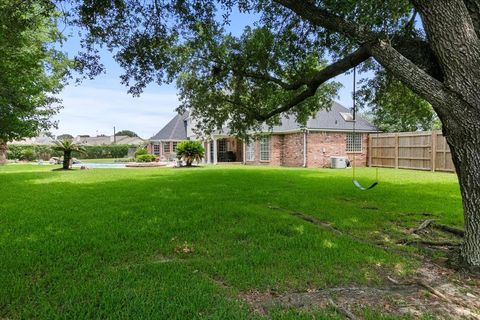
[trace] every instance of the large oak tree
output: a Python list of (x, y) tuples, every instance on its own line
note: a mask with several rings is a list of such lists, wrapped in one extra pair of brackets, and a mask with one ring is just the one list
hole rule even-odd
[(50, 119), (58, 110), (60, 101), (56, 96), (63, 86), (70, 63), (66, 56), (54, 47), (63, 37), (57, 27), (57, 21), (58, 15), (53, 5), (47, 2), (43, 3), (39, 2), (7, 0), (1, 0), (0, 5), (0, 146), (0, 164), (6, 163), (6, 156), (7, 142), (37, 135), (41, 131), (45, 131), (56, 124)]
[[(82, 69), (95, 73), (101, 70), (95, 52), (98, 43), (106, 44), (115, 54), (116, 60), (127, 70), (122, 79), (133, 94), (139, 94), (148, 82), (156, 81), (161, 84), (176, 79), (184, 107), (194, 106), (193, 115), (200, 119), (198, 125), (207, 131), (223, 125), (228, 120), (234, 132), (241, 134), (263, 122), (274, 123), (280, 113), (287, 113), (303, 121), (318, 108), (327, 107), (337, 86), (326, 82), (356, 66), (363, 69), (379, 66), (432, 105), (442, 123), (444, 134), (451, 148), (463, 199), (465, 223), (465, 234), (461, 256), (466, 266), (478, 270), (480, 266), (480, 5), (478, 0), (358, 0), (174, 0), (128, 1), (76, 0), (73, 20), (80, 26), (87, 27), (83, 46), (88, 50), (78, 58)], [(247, 29), (237, 38), (225, 31), (233, 9), (256, 16), (258, 22)]]

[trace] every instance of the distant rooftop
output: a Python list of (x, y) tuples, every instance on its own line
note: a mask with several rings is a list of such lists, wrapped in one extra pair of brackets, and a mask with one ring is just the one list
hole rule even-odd
[(114, 143), (118, 144), (135, 145), (143, 143), (145, 141), (141, 138), (137, 137), (121, 136), (116, 136), (114, 140), (114, 136), (105, 136), (93, 137), (77, 136), (74, 138), (74, 142), (86, 145), (110, 145)]

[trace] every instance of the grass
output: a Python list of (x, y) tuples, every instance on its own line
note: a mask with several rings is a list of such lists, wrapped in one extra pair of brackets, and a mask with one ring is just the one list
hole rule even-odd
[[(368, 243), (380, 240), (387, 242), (400, 236), (402, 229), (418, 225), (426, 212), (443, 224), (461, 226), (463, 221), (461, 203), (456, 176), (452, 174), (380, 169), (380, 185), (369, 192), (358, 191), (351, 185), (350, 170), (325, 170), (247, 167), (210, 167), (190, 170), (160, 169), (108, 169), (53, 171), (51, 166), (11, 164), (0, 168), (0, 318), (25, 318), (48, 319), (54, 318), (209, 319), (243, 319), (261, 317), (249, 310), (248, 306), (236, 297), (241, 293), (259, 291), (285, 292), (354, 284), (377, 284), (383, 281), (379, 271), (407, 275), (417, 264), (416, 260), (381, 249)], [(336, 315), (331, 309), (310, 311), (278, 310), (270, 314), (273, 319), (321, 318), (330, 319)], [(290, 215), (287, 211), (299, 211), (326, 222), (350, 236), (337, 234)], [(359, 180), (367, 184), (374, 175), (373, 169), (358, 169)], [(366, 318), (376, 318), (371, 312), (366, 310)]]

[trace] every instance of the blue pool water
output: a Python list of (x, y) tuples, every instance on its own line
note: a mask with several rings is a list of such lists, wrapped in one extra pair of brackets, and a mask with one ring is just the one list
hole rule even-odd
[(83, 166), (87, 168), (126, 168), (126, 164), (124, 163), (75, 163), (77, 164), (73, 164), (72, 167), (77, 168), (79, 168)]

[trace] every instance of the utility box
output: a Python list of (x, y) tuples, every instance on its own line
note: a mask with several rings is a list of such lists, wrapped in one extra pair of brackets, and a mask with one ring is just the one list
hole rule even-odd
[(347, 168), (347, 158), (345, 157), (331, 157), (331, 168), (338, 169), (342, 168), (343, 169)]

